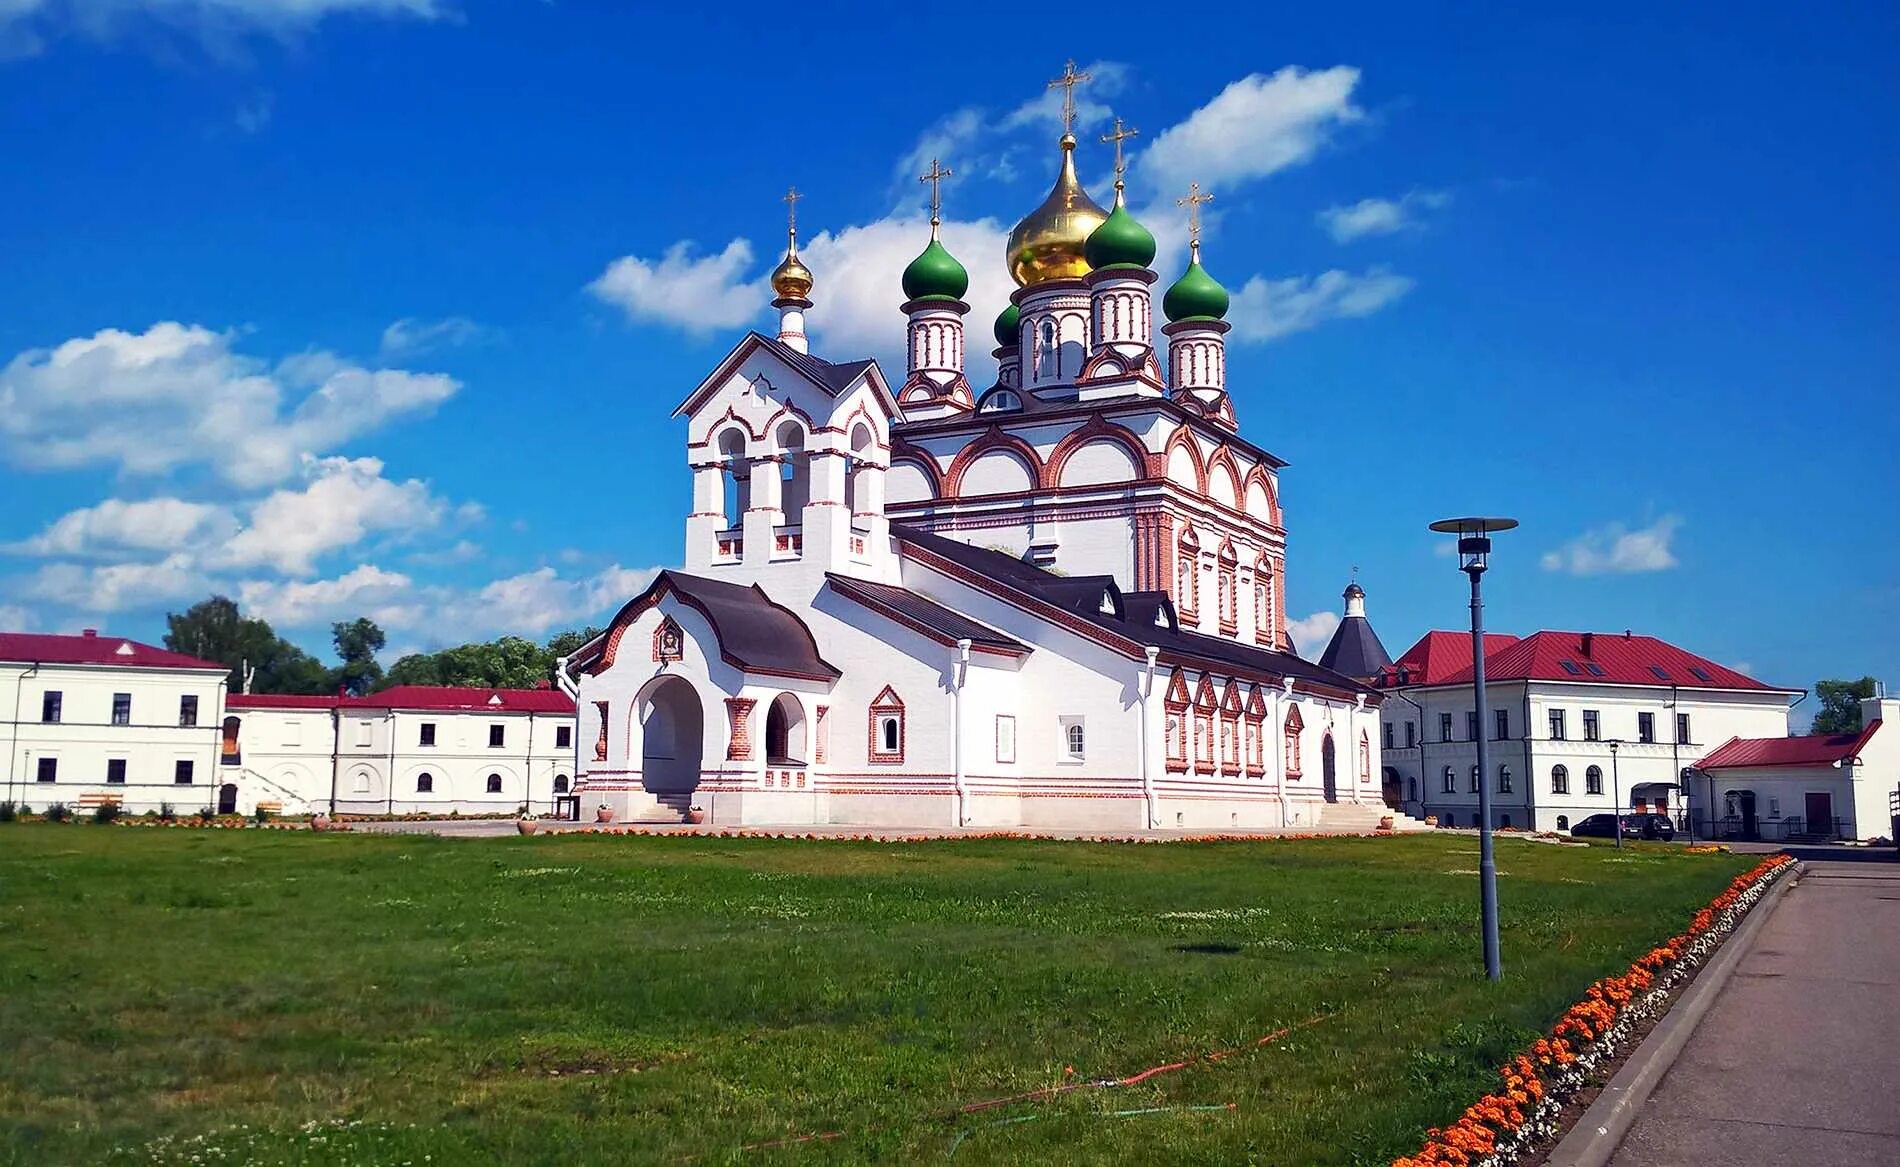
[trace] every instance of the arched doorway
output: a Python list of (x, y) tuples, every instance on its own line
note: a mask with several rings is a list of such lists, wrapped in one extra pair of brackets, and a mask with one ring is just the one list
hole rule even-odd
[(234, 783), (225, 783), (219, 787), (217, 810), (218, 814), (234, 814), (237, 810), (238, 788)]
[(1330, 731), (1322, 740), (1322, 771), (1324, 800), (1329, 803), (1337, 803), (1336, 772), (1336, 752), (1334, 739)]
[(766, 749), (768, 766), (805, 766), (805, 720), (802, 705), (796, 697), (789, 693), (780, 693), (768, 708), (766, 722)]
[(702, 759), (703, 721), (702, 705), (690, 682), (671, 676), (658, 679), (643, 695), (637, 705), (642, 732), (641, 761), (643, 788), (671, 806), (669, 796), (689, 796), (699, 783)]
[(1758, 827), (1755, 791), (1750, 790), (1729, 790), (1725, 795), (1726, 834), (1744, 839), (1755, 839), (1758, 835)]

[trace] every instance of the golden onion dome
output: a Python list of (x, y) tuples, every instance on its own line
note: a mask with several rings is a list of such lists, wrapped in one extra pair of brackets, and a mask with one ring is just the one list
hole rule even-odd
[(1046, 200), (1014, 227), (1007, 244), (1007, 258), (1011, 275), (1021, 287), (1053, 280), (1079, 278), (1091, 270), (1084, 253), (1087, 238), (1109, 217), (1089, 196), (1076, 177), (1073, 156), (1076, 139), (1066, 132), (1061, 139), (1062, 161), (1056, 181)]
[(808, 300), (814, 282), (812, 273), (799, 259), (794, 242), (789, 248), (784, 258), (771, 274), (770, 283), (777, 296), (782, 299)]

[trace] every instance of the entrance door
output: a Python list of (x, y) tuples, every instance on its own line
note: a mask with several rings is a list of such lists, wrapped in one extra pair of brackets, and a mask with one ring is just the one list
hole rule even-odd
[(1758, 827), (1755, 795), (1753, 791), (1741, 791), (1738, 799), (1741, 822), (1741, 838), (1753, 840), (1758, 837)]
[(1830, 792), (1806, 792), (1805, 797), (1805, 813), (1808, 832), (1812, 834), (1825, 834), (1831, 836), (1834, 832), (1831, 798)]
[(1336, 754), (1333, 736), (1329, 732), (1322, 741), (1322, 752), (1323, 795), (1326, 802), (1331, 803), (1337, 802), (1336, 776)]
[(220, 785), (218, 798), (217, 811), (221, 814), (236, 814), (237, 807), (238, 789), (236, 785), (231, 783)]
[(655, 795), (662, 804), (684, 813), (691, 805), (693, 792), (699, 783), (702, 757), (703, 719), (701, 703), (691, 684), (678, 677), (666, 677), (659, 680), (640, 703), (642, 739), (641, 754), (642, 779), (645, 790)]

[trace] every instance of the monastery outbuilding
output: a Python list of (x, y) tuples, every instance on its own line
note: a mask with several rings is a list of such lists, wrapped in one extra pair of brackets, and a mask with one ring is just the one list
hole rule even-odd
[(747, 334), (681, 403), (693, 487), (682, 571), (664, 573), (563, 667), (579, 706), (581, 800), (633, 819), (699, 810), (711, 821), (1126, 829), (1374, 825), (1381, 815), (1378, 692), (1363, 682), (1299, 658), (1287, 639), (1284, 606), (1287, 543), (1278, 458), (1241, 434), (1226, 376), (1227, 293), (1201, 265), (1197, 189), (1187, 197), (1193, 241), (1187, 267), (1161, 297), (1163, 349), (1154, 347), (1155, 238), (1129, 213), (1118, 174), (1111, 208), (1098, 207), (1075, 176), (1073, 133), (1062, 135), (1050, 195), (1012, 231), (1005, 260), (1019, 288), (993, 324), (997, 382), (979, 389), (965, 375), (968, 273), (937, 236), (934, 193), (931, 236), (900, 282), (909, 366), (894, 380), (873, 360), (828, 360), (810, 352), (804, 325), (819, 279), (799, 258), (796, 229), (773, 279), (778, 335)]

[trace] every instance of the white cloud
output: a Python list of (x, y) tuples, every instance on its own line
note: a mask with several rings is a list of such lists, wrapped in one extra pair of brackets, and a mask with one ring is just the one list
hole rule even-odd
[(305, 581), (250, 580), (240, 583), (236, 591), (243, 610), (288, 627), (309, 627), (365, 615), (386, 628), (403, 628), (415, 625), (429, 614), (429, 605), (417, 591), (411, 578), (401, 573), (386, 571), (372, 564), (363, 564), (336, 578)]
[(209, 44), (222, 44), (251, 32), (284, 39), (307, 30), (331, 15), (348, 13), (433, 20), (453, 15), (443, 0), (0, 0), (0, 55), (25, 56), (42, 50), (48, 38), (69, 34), (102, 41), (123, 38), (155, 25), (199, 36)]
[(403, 358), (441, 349), (477, 344), (489, 338), (488, 330), (465, 317), (451, 316), (439, 320), (429, 321), (412, 318), (398, 320), (386, 327), (381, 337), (380, 352), (386, 358)]
[(231, 535), (238, 529), (238, 520), (228, 507), (168, 497), (134, 501), (112, 499), (64, 514), (33, 537), (7, 547), (9, 551), (38, 556), (76, 558), (114, 558), (129, 553), (147, 553), (196, 546)]
[(1263, 177), (1309, 160), (1337, 128), (1361, 120), (1365, 113), (1351, 101), (1361, 71), (1344, 65), (1313, 72), (1290, 65), (1271, 75), (1254, 74), (1234, 82), (1184, 121), (1161, 133), (1136, 161), (1135, 171), (1151, 189), (1170, 193), (1197, 180), (1205, 190), (1214, 190)]
[(0, 456), (31, 469), (67, 469), (106, 463), (132, 474), (163, 474), (186, 464), (204, 463), (238, 486), (257, 487), (281, 481), (296, 471), (303, 455), (324, 453), (403, 414), (425, 414), (457, 392), (460, 384), (445, 375), (362, 368), (326, 352), (305, 353), (272, 367), (233, 351), (233, 334), (165, 321), (137, 334), (111, 329), (18, 355), (0, 371)]
[(1229, 317), (1235, 339), (1243, 341), (1267, 341), (1311, 328), (1331, 319), (1365, 317), (1404, 296), (1414, 285), (1413, 279), (1374, 267), (1357, 275), (1334, 268), (1317, 276), (1300, 276), (1270, 280), (1256, 274), (1233, 296)]
[(1646, 527), (1634, 529), (1615, 522), (1589, 530), (1544, 555), (1540, 562), (1544, 570), (1581, 576), (1654, 572), (1673, 568), (1679, 564), (1670, 545), (1682, 522), (1678, 515), (1663, 515)]
[(1308, 660), (1316, 659), (1328, 643), (1342, 618), (1335, 612), (1324, 609), (1301, 619), (1287, 620), (1287, 632), (1301, 655)]
[[(875, 354), (885, 359), (886, 375), (902, 380), (905, 338), (903, 317), (896, 311), (902, 301), (901, 280), (903, 269), (922, 251), (930, 236), (927, 215), (888, 218), (815, 236), (800, 252), (815, 274), (814, 309), (807, 315), (807, 328), (824, 343), (826, 355), (837, 360)], [(972, 283), (964, 299), (973, 306), (965, 322), (971, 382), (975, 384), (982, 361), (974, 355), (991, 349), (991, 326), (1015, 287), (1004, 265), (1008, 228), (988, 218), (975, 221), (946, 220), (939, 228), (944, 245), (969, 271)]]
[[(1095, 99), (1113, 97), (1123, 89), (1130, 74), (1128, 66), (1118, 62), (1096, 61), (1078, 70), (1090, 78), (1074, 88), (1074, 107), (1077, 131), (1085, 131), (1108, 120), (1112, 112), (1106, 104)], [(1026, 127), (1040, 127), (1059, 135), (1064, 125), (1062, 118), (1064, 95), (1060, 87), (1046, 86), (1043, 92), (1023, 103), (1001, 119), (996, 128), (1005, 131)]]
[(216, 557), (219, 564), (238, 567), (268, 565), (285, 574), (306, 575), (315, 571), (316, 560), (326, 553), (354, 546), (374, 532), (413, 533), (440, 525), (447, 507), (421, 480), (392, 481), (382, 476), (383, 464), (376, 458), (305, 458), (306, 485), (300, 490), (277, 490), (253, 506), (249, 525), (229, 540)]
[(111, 612), (198, 595), (210, 591), (210, 584), (189, 554), (177, 553), (155, 562), (109, 564), (100, 567), (60, 562), (43, 566), (26, 583), (25, 594), (87, 612)]
[(658, 568), (631, 569), (615, 564), (592, 576), (578, 579), (563, 578), (550, 566), (491, 582), (472, 594), (447, 604), (448, 623), (471, 630), (470, 634), (497, 631), (537, 637), (553, 629), (600, 619), (641, 593), (658, 573)]
[(17, 605), (0, 605), (0, 631), (8, 631), (15, 632), (31, 630), (37, 626), (34, 616), (28, 609)]
[(630, 255), (613, 260), (587, 290), (602, 300), (621, 308), (631, 319), (657, 321), (697, 332), (740, 326), (754, 319), (769, 303), (769, 293), (761, 296), (762, 285), (745, 284), (745, 274), (753, 260), (753, 247), (746, 239), (734, 239), (721, 253), (695, 257), (689, 240), (673, 244), (657, 262)]
[(1441, 208), (1449, 202), (1449, 195), (1439, 191), (1412, 191), (1396, 200), (1381, 198), (1366, 198), (1348, 206), (1333, 206), (1318, 213), (1317, 219), (1337, 242), (1346, 243), (1366, 236), (1390, 234), (1420, 228), (1418, 211)]

